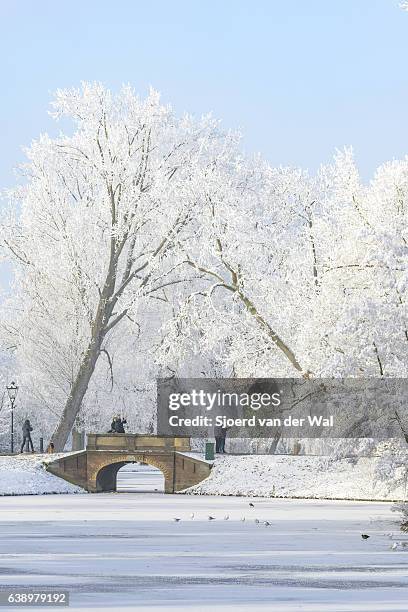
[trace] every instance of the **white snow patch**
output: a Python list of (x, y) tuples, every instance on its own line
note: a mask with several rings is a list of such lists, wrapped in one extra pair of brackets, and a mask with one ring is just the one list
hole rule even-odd
[(183, 492), (196, 495), (237, 495), (244, 496), (310, 498), (355, 500), (374, 500), (397, 501), (406, 499), (407, 485), (407, 457), (403, 466), (401, 458), (387, 455), (377, 457), (341, 458), (314, 456), (252, 455), (250, 456), (233, 456), (217, 457), (210, 475), (207, 479)]
[(184, 452), (178, 451), (177, 450), (178, 454), (182, 455), (199, 460), (210, 465), (214, 465), (214, 460), (209, 460), (205, 459), (205, 455), (204, 453), (194, 452)]
[(55, 454), (51, 455), (43, 454), (22, 454), (12, 456), (8, 455), (0, 456), (0, 496), (9, 495), (36, 495), (70, 493), (85, 493), (83, 489), (53, 475), (45, 470), (45, 464), (66, 454)]

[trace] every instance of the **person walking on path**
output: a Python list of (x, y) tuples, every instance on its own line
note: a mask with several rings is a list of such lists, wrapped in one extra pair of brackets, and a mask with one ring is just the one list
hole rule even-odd
[(31, 437), (31, 433), (33, 429), (29, 420), (30, 419), (26, 419), (24, 423), (22, 428), (23, 434), (23, 441), (21, 447), (21, 451), (19, 452), (23, 453), (24, 451), (25, 446), (27, 445), (27, 450), (29, 451), (31, 445), (31, 452), (34, 453), (34, 449), (33, 444)]

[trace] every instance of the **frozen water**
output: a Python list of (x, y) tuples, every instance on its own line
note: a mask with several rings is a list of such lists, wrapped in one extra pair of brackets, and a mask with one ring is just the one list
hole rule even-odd
[(118, 471), (117, 478), (117, 492), (164, 492), (164, 477), (162, 472), (156, 468), (148, 465), (132, 464), (127, 464)]
[[(390, 550), (393, 539), (388, 536), (391, 531), (400, 542), (403, 536), (388, 503), (352, 502), (251, 498), (255, 508), (249, 507), (249, 498), (169, 495), (155, 493), (0, 497), (0, 588), (24, 587), (68, 589), (71, 594), (71, 608), (76, 610), (107, 609), (194, 611), (242, 611), (376, 612), (407, 611), (408, 552)], [(369, 540), (361, 540), (361, 533), (370, 534)], [(208, 515), (216, 516), (216, 520), (208, 522)], [(181, 522), (174, 522), (173, 517), (181, 517)], [(227, 513), (229, 521), (222, 520)]]

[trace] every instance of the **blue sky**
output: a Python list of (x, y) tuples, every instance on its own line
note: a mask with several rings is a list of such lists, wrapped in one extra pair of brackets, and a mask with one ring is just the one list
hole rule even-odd
[(211, 111), (228, 127), (240, 127), (245, 135), (244, 145), (247, 151), (261, 151), (272, 163), (299, 165), (313, 170), (329, 159), (336, 147), (352, 144), (364, 178), (368, 179), (377, 165), (388, 159), (408, 154), (408, 13), (400, 10), (397, 0), (79, 0), (0, 0), (2, 92), (0, 98), (0, 188), (14, 184), (13, 167), (22, 160), (21, 146), (44, 131), (56, 132), (46, 112), (51, 94), (57, 87), (76, 86), (82, 80), (100, 80), (113, 89), (128, 81), (143, 94), (151, 83), (180, 112), (187, 110), (195, 114)]
[(329, 158), (335, 147), (353, 144), (364, 177), (368, 178), (377, 165), (387, 159), (408, 154), (408, 14), (398, 9), (398, 0), (191, 0), (85, 0), (0, 0), (2, 31), (0, 44), (3, 88), (0, 98), (1, 139), (0, 186), (9, 186), (13, 181), (12, 167), (22, 158), (20, 147), (42, 132), (55, 130), (46, 112), (51, 94), (57, 87), (77, 85), (81, 80), (100, 80), (115, 89), (123, 82), (130, 82), (143, 94), (151, 83), (180, 112), (186, 110), (198, 114), (211, 110), (228, 127), (240, 127), (245, 132), (245, 149), (261, 151), (274, 164), (296, 164), (313, 169)]

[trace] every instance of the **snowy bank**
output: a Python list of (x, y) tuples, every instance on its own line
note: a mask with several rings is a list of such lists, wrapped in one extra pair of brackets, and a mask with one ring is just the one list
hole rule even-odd
[(64, 455), (60, 454), (49, 455), (45, 454), (23, 454), (12, 456), (0, 456), (0, 496), (7, 495), (35, 495), (50, 494), (73, 493), (84, 493), (85, 491), (79, 487), (73, 485), (47, 472), (45, 468), (45, 463)]
[(386, 455), (377, 457), (339, 458), (316, 456), (261, 455), (217, 457), (210, 476), (204, 481), (188, 489), (184, 493), (198, 495), (233, 495), (271, 497), (283, 497), (356, 500), (375, 500), (398, 501), (407, 499), (407, 475), (408, 455)]

